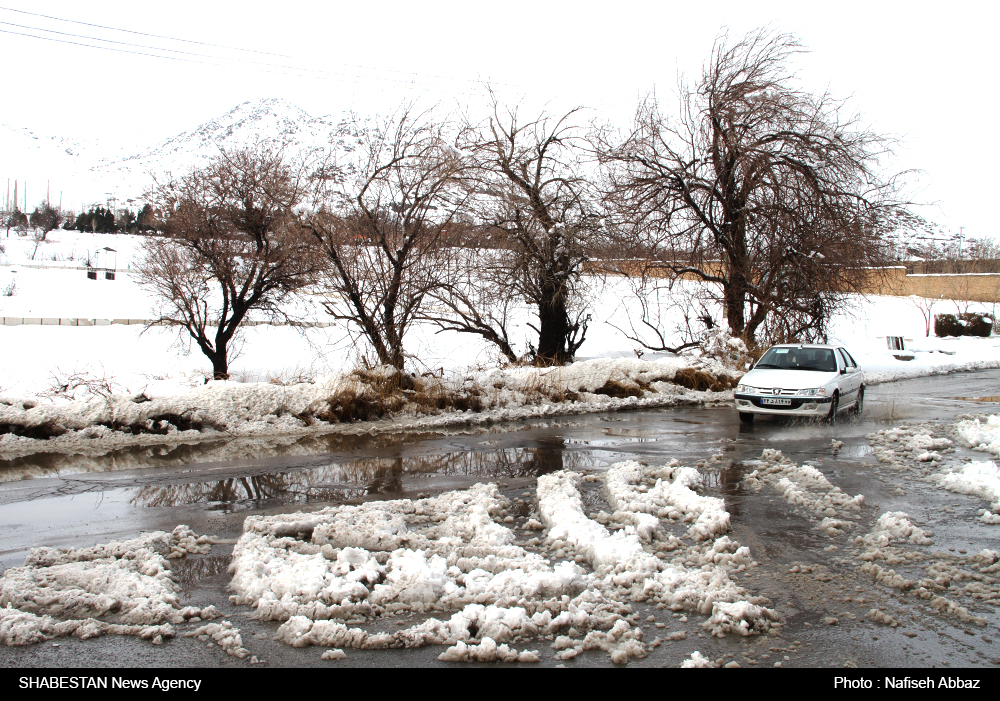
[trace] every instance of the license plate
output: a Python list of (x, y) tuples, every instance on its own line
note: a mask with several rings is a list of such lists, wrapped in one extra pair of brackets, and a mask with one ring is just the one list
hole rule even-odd
[(791, 399), (783, 398), (761, 398), (761, 404), (776, 405), (791, 405), (792, 401)]

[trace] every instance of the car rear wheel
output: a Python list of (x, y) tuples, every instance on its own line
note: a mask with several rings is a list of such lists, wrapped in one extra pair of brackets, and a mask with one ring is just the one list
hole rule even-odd
[(754, 414), (747, 412), (739, 412), (739, 416), (742, 423), (747, 424), (752, 424), (754, 420)]

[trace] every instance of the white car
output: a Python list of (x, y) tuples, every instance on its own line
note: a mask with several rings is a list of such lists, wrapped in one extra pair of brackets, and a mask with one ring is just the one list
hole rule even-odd
[(740, 381), (734, 393), (736, 406), (742, 422), (751, 423), (756, 415), (825, 417), (834, 422), (838, 411), (850, 410), (858, 413), (862, 411), (865, 386), (864, 374), (855, 359), (842, 347), (820, 344), (784, 344), (771, 347)]

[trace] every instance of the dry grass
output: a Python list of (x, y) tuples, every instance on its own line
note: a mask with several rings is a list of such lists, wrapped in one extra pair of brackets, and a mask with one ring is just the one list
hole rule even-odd
[[(389, 403), (365, 393), (360, 393), (352, 389), (344, 389), (329, 399), (325, 408), (315, 414), (315, 418), (326, 423), (350, 423), (360, 421), (368, 421), (384, 417), (391, 411)], [(308, 417), (299, 416), (300, 419), (308, 422)]]
[(708, 390), (718, 392), (730, 390), (738, 384), (738, 380), (730, 377), (715, 377), (703, 371), (692, 368), (686, 368), (677, 372), (671, 381), (674, 384), (697, 391), (704, 391)]
[(7, 434), (11, 434), (22, 437), (36, 439), (46, 439), (60, 436), (67, 432), (66, 428), (53, 421), (49, 421), (33, 426), (25, 426), (20, 424), (10, 423), (0, 423), (0, 435)]
[[(615, 398), (638, 397), (642, 397), (644, 393), (644, 388), (639, 385), (628, 385), (609, 379), (603, 386), (594, 390), (594, 394), (605, 395)], [(647, 384), (645, 389), (649, 389)]]

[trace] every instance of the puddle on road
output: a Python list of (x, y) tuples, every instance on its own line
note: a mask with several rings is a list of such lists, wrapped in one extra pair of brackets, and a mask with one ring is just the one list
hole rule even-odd
[(954, 399), (962, 401), (987, 402), (985, 403), (1000, 403), (1000, 396), (991, 396), (987, 397), (954, 397)]
[[(584, 470), (606, 465), (615, 456), (607, 451), (566, 451), (562, 443), (553, 441), (553, 447), (500, 449), (487, 452), (466, 451), (432, 455), (416, 455), (388, 458), (365, 458), (311, 467), (266, 471), (260, 467), (228, 470), (224, 479), (205, 479), (205, 475), (148, 471), (137, 473), (129, 486), (116, 486), (88, 475), (86, 479), (66, 478), (46, 488), (40, 484), (38, 493), (27, 504), (49, 499), (86, 494), (115, 495), (116, 505), (125, 496), (129, 506), (158, 508), (209, 503), (210, 508), (228, 511), (255, 508), (264, 503), (277, 501), (284, 504), (339, 503), (381, 495), (391, 498), (398, 493), (435, 488), (435, 481), (449, 481), (456, 477), (491, 480), (538, 476), (563, 469)], [(0, 507), (0, 514), (12, 505)], [(134, 484), (154, 480), (154, 484)]]
[(183, 594), (190, 595), (193, 590), (204, 581), (228, 572), (228, 568), (232, 559), (232, 555), (227, 553), (196, 557), (187, 557), (176, 560), (171, 563), (171, 571), (175, 576)]

